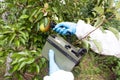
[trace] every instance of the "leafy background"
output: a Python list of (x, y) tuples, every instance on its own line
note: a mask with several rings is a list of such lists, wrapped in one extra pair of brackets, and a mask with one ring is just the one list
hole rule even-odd
[[(40, 31), (40, 27), (42, 23), (46, 26), (49, 25), (49, 22), (54, 21), (57, 23), (64, 21), (76, 22), (81, 19), (97, 28), (100, 27), (104, 32), (104, 29), (108, 29), (111, 30), (118, 38), (118, 31), (120, 31), (120, 1), (118, 0), (114, 2), (114, 0), (5, 0), (2, 2), (0, 2), (0, 16), (1, 14), (0, 23), (0, 78), (1, 80), (5, 79), (18, 80), (42, 80), (43, 76), (47, 75), (48, 71), (48, 61), (44, 58), (42, 57), (41, 52), (42, 48), (44, 45), (49, 34), (51, 34), (56, 33), (49, 29), (49, 31), (44, 32)], [(82, 39), (84, 41), (76, 40), (76, 38), (71, 38), (73, 39), (72, 41), (77, 43), (73, 43), (74, 46), (79, 47), (84, 47), (88, 49), (88, 53), (84, 55), (79, 65), (74, 68), (73, 72), (76, 80), (119, 80), (120, 78), (120, 59), (117, 58), (112, 56), (105, 56), (97, 54), (93, 52), (89, 49), (89, 45), (86, 41), (86, 39)], [(12, 60), (13, 61), (9, 62), (9, 55)], [(62, 36), (65, 38), (66, 40), (66, 36)], [(9, 63), (11, 65), (6, 65)], [(100, 48), (100, 45), (97, 46)], [(8, 68), (10, 67), (10, 71)], [(5, 71), (8, 69), (9, 71)]]

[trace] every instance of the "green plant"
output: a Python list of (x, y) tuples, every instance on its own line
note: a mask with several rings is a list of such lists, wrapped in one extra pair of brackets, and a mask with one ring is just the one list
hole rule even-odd
[[(46, 72), (42, 74), (43, 70), (47, 70), (47, 62), (43, 57), (42, 59), (41, 51), (49, 34), (55, 33), (51, 30), (44, 32), (40, 31), (40, 26), (41, 24), (48, 25), (50, 21), (54, 21), (57, 23), (64, 21), (69, 21), (76, 22), (80, 19), (84, 20), (97, 28), (102, 28), (103, 30), (108, 28), (111, 27), (115, 28), (119, 30), (120, 18), (119, 12), (118, 10), (120, 7), (119, 5), (120, 1), (116, 2), (116, 6), (113, 6), (113, 0), (63, 0), (66, 2), (64, 3), (63, 3), (59, 0), (5, 0), (4, 2), (0, 2), (0, 15), (2, 15), (2, 18), (0, 18), (0, 64), (4, 64), (6, 60), (5, 60), (7, 56), (11, 53), (12, 53), (11, 59), (12, 57), (12, 59), (10, 72), (12, 77), (9, 78), (14, 79), (12, 78), (21, 80), (26, 79), (42, 80), (42, 77), (47, 74), (45, 73), (48, 71), (44, 71)], [(111, 69), (113, 68), (113, 72), (117, 72), (116, 73), (119, 77), (119, 60), (114, 60), (113, 58), (103, 57), (98, 56), (97, 58), (94, 53), (92, 57), (97, 60), (100, 65), (100, 70), (99, 68), (95, 68), (95, 70), (92, 70), (86, 71), (91, 74), (100, 73), (101, 71), (104, 67), (107, 69)], [(73, 38), (73, 42), (76, 42), (75, 47), (76, 46), (80, 47), (84, 47), (87, 48), (89, 52), (90, 51), (90, 47), (86, 41), (86, 37), (91, 33), (87, 34), (83, 40), (84, 41), (76, 40), (76, 38)], [(91, 67), (93, 66), (94, 60), (92, 60)], [(81, 72), (80, 71), (78, 67), (78, 71), (76, 68), (77, 73)], [(100, 48), (100, 44), (96, 45)], [(115, 29), (115, 33), (117, 33)], [(116, 65), (112, 66), (112, 64)]]
[[(5, 8), (2, 8), (2, 12), (1, 13), (2, 15), (6, 13), (7, 13), (7, 16), (4, 16), (4, 18), (8, 18), (3, 21), (1, 18), (1, 23), (3, 24), (0, 24), (1, 27), (0, 34), (0, 55), (5, 58), (4, 59), (0, 58), (1, 62), (5, 62), (6, 57), (10, 54), (12, 53), (11, 59), (12, 57), (12, 59), (10, 72), (11, 76), (6, 78), (16, 79), (17, 78), (20, 80), (27, 79), (33, 79), (35, 78), (39, 75), (39, 76), (39, 77), (36, 78), (41, 79), (46, 73), (47, 72), (41, 73), (42, 72), (43, 69), (47, 68), (46, 61), (41, 55), (41, 50), (43, 46), (45, 43), (47, 37), (50, 32), (48, 32), (44, 33), (39, 30), (40, 24), (43, 23), (45, 24), (45, 20), (48, 20), (49, 16), (44, 12), (49, 12), (48, 6), (46, 9), (46, 7), (47, 3), (36, 0), (36, 2), (35, 2), (31, 0), (30, 1), (26, 0), (19, 1), (15, 0), (11, 1), (7, 0), (5, 2)], [(40, 73), (43, 74), (43, 75), (40, 75)], [(10, 77), (13, 76), (14, 74), (14, 77)], [(47, 21), (46, 23), (48, 23)], [(27, 73), (27, 77), (26, 75)]]
[(112, 67), (112, 69), (116, 76), (116, 80), (119, 80), (120, 78), (120, 59), (116, 58), (113, 59), (115, 62), (116, 63), (114, 67)]

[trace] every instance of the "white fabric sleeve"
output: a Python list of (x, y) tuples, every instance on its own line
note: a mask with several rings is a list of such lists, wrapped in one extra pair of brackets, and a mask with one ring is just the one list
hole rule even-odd
[[(89, 38), (88, 42), (90, 45), (90, 47), (94, 52), (105, 55), (110, 55), (115, 56), (120, 58), (120, 37), (118, 40), (116, 37), (111, 31), (107, 30), (106, 29), (103, 33), (99, 28), (94, 31), (93, 30), (96, 28), (90, 25), (91, 24), (87, 24), (83, 21), (81, 20), (79, 21), (78, 22), (76, 28), (76, 33), (75, 33), (78, 38), (80, 39), (84, 37), (90, 32), (93, 31), (91, 34), (89, 34)], [(95, 45), (94, 40), (98, 42), (99, 43), (100, 43), (102, 49), (100, 52), (97, 46)]]
[(76, 27), (76, 33), (75, 33), (78, 38), (80, 39), (84, 37), (86, 35), (91, 31), (94, 30), (94, 29), (95, 28), (90, 25), (85, 23), (84, 21), (80, 20), (79, 20)]
[(43, 80), (74, 80), (74, 77), (72, 73), (67, 71), (62, 70), (58, 70), (60, 71), (57, 71), (53, 73), (49, 76), (45, 76)]

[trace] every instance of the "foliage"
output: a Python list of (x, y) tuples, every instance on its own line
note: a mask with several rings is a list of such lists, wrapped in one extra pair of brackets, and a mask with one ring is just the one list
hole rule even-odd
[[(42, 70), (45, 70), (47, 67), (47, 62), (43, 57), (42, 59), (41, 51), (43, 46), (44, 46), (46, 39), (48, 35), (54, 33), (52, 30), (45, 32), (40, 31), (40, 27), (43, 23), (45, 27), (48, 26), (51, 21), (55, 21), (57, 23), (64, 21), (69, 21), (76, 22), (80, 19), (84, 20), (97, 28), (98, 27), (102, 28), (104, 32), (104, 29), (109, 29), (110, 27), (118, 29), (120, 32), (120, 15), (119, 10), (120, 6), (119, 5), (120, 1), (116, 2), (115, 6), (112, 5), (114, 4), (113, 0), (62, 0), (12, 0), (5, 0), (4, 2), (0, 2), (0, 6), (1, 6), (0, 10), (0, 14), (2, 18), (0, 18), (0, 64), (4, 64), (6, 56), (12, 53), (11, 59), (12, 57), (12, 59), (10, 72), (15, 79), (17, 78), (20, 80), (26, 79), (26, 76), (28, 73), (30, 76), (27, 75), (27, 77), (30, 77), (31, 79), (38, 80), (42, 79), (42, 77), (47, 73), (43, 73)], [(112, 58), (106, 58), (104, 59), (108, 61), (104, 61), (103, 57), (98, 58), (97, 56), (96, 60), (99, 63), (105, 66), (106, 66), (111, 69), (119, 76), (119, 71), (120, 64), (119, 66), (120, 61), (115, 58), (115, 60)], [(85, 39), (81, 42), (82, 41), (75, 42), (81, 46), (81, 45), (85, 47), (89, 50), (89, 46), (86, 40)], [(98, 43), (97, 46), (100, 50), (100, 46)], [(98, 61), (100, 61), (100, 60), (104, 62), (104, 64)], [(114, 66), (110, 65), (114, 63), (115, 64)], [(116, 35), (118, 33), (114, 30)], [(97, 71), (98, 70), (94, 71), (97, 72)]]
[[(24, 0), (19, 1), (15, 0), (11, 1), (7, 0), (5, 2), (5, 8), (2, 8), (1, 16), (2, 15), (7, 15), (3, 17), (4, 21), (1, 18), (1, 22), (2, 24), (0, 25), (1, 27), (0, 32), (1, 34), (0, 39), (1, 55), (6, 58), (6, 56), (10, 54), (11, 52), (13, 55), (11, 57), (13, 61), (12, 60), (11, 67), (12, 65), (10, 72), (15, 79), (18, 77), (19, 80), (23, 80), (25, 78), (26, 80), (26, 74), (33, 75), (27, 77), (35, 78), (41, 79), (43, 77), (41, 76), (47, 73), (41, 73), (43, 69), (43, 68), (47, 67), (46, 62), (47, 61), (43, 59), (41, 55), (41, 50), (45, 42), (47, 37), (50, 32), (48, 32), (44, 33), (39, 30), (40, 25), (42, 22), (43, 24), (46, 19), (48, 20), (48, 17), (46, 13), (50, 10), (46, 8), (47, 3), (36, 0), (36, 2), (35, 2), (31, 0), (30, 1)], [(38, 77), (37, 77), (40, 73), (43, 74)], [(48, 24), (48, 23), (49, 22), (45, 23)]]

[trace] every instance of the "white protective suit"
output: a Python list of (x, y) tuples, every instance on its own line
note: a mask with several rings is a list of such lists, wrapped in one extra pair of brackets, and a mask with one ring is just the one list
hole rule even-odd
[(46, 76), (45, 75), (44, 80), (74, 80), (74, 76), (73, 75), (71, 72), (69, 72), (62, 70), (60, 70), (55, 72), (49, 76)]
[[(115, 56), (119, 58), (120, 58), (120, 32), (119, 35), (119, 39), (114, 35), (115, 34), (108, 30), (105, 30), (105, 32), (102, 32), (99, 28), (94, 31), (93, 30), (96, 28), (90, 25), (91, 24), (86, 24), (84, 21), (80, 20), (79, 20), (76, 27), (76, 33), (75, 33), (78, 38), (81, 39), (84, 37), (90, 32), (93, 31), (91, 34), (89, 34), (90, 40), (88, 40), (89, 45), (90, 43), (90, 48), (97, 53), (104, 55), (108, 55)], [(100, 43), (102, 49), (101, 50), (100, 52), (94, 42), (94, 40)]]

